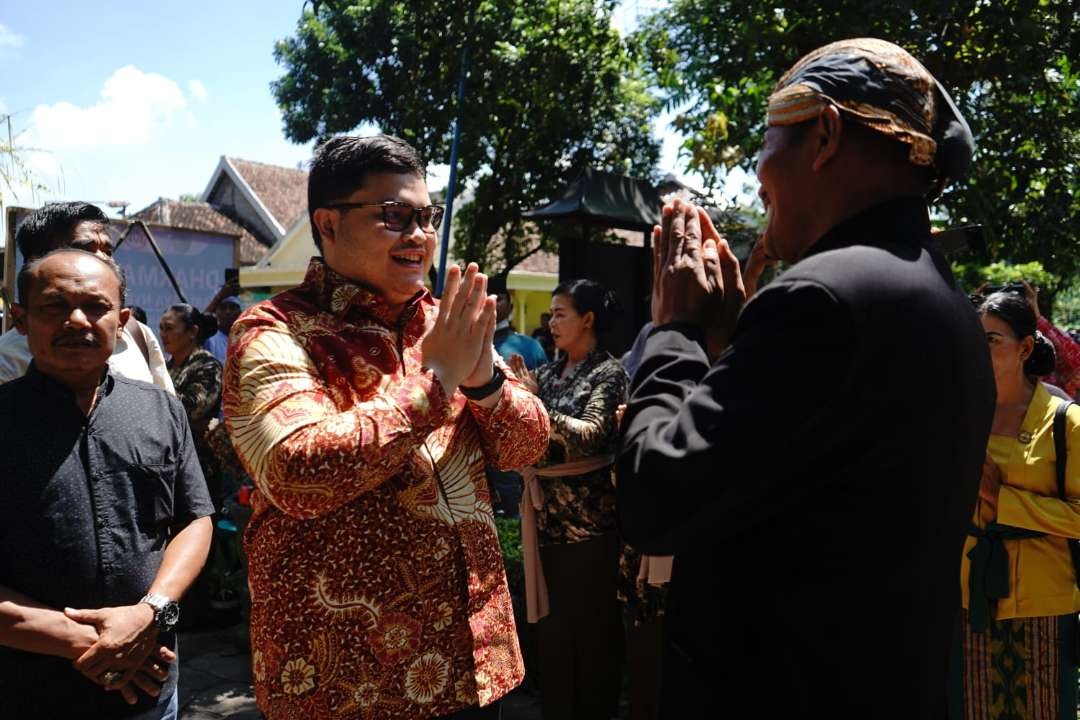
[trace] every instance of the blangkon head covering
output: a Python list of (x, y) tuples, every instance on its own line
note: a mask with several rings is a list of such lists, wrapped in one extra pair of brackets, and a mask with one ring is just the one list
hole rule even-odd
[(962, 176), (970, 165), (974, 150), (974, 142), (969, 127), (946, 90), (911, 54), (893, 43), (873, 38), (855, 38), (831, 43), (807, 54), (782, 76), (768, 102), (768, 125), (773, 126), (791, 125), (814, 119), (826, 105), (833, 104), (849, 118), (909, 146), (909, 160), (916, 165), (935, 168), (938, 180), (935, 195), (952, 180)]

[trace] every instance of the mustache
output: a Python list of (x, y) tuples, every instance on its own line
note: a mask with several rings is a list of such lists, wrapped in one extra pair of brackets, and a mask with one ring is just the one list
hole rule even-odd
[(101, 343), (98, 338), (91, 334), (85, 333), (67, 333), (56, 336), (53, 340), (52, 345), (56, 347), (99, 347)]

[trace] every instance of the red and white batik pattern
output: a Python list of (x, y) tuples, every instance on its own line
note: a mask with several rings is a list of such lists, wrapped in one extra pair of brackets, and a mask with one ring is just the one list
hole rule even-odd
[(1076, 397), (1080, 390), (1080, 346), (1066, 333), (1058, 329), (1041, 315), (1037, 323), (1038, 330), (1042, 332), (1054, 345), (1056, 361), (1054, 374), (1046, 379), (1061, 388), (1072, 397)]
[(437, 301), (425, 292), (413, 300), (397, 320), (377, 296), (313, 259), (303, 285), (250, 308), (233, 326), (225, 379), (225, 416), (233, 444), (257, 487), (246, 537), (252, 602), (251, 631), (256, 698), (267, 718), (425, 718), (496, 700), (522, 681), (523, 668), (484, 471), (485, 463), (507, 469), (535, 463), (545, 452), (550, 424), (540, 401), (521, 386), (509, 371), (496, 408), (484, 409), (455, 392), (449, 398), (434, 375), (421, 367), (420, 341), (437, 312)]

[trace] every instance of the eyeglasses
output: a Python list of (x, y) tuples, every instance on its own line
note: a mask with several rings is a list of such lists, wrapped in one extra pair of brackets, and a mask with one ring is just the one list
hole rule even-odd
[(369, 207), (379, 207), (382, 211), (382, 219), (387, 229), (393, 231), (403, 231), (410, 227), (415, 220), (420, 229), (426, 231), (434, 231), (440, 227), (445, 211), (444, 207), (440, 205), (433, 205), (417, 207), (399, 201), (390, 201), (379, 203), (335, 203), (322, 206), (328, 209), (348, 210)]

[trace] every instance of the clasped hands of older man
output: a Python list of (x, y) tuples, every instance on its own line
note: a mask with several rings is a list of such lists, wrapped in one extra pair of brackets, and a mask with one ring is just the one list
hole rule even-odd
[(740, 272), (739, 263), (727, 242), (716, 229), (705, 210), (679, 198), (662, 207), (662, 225), (654, 227), (652, 236), (653, 268), (652, 319), (655, 326), (676, 323), (692, 325), (704, 331), (707, 355), (713, 361), (729, 344), (739, 313), (745, 301), (756, 292), (757, 282), (765, 268), (773, 262), (767, 255), (764, 239), (759, 239), (750, 255), (745, 272)]
[(176, 661), (176, 656), (169, 648), (159, 645), (157, 639), (158, 629), (154, 619), (154, 610), (149, 604), (141, 603), (129, 606), (79, 610), (66, 608), (63, 613), (76, 624), (76, 637), (72, 638), (71, 647), (74, 667), (92, 681), (104, 686), (106, 690), (119, 691), (127, 703), (134, 704), (137, 700), (136, 689), (157, 698), (168, 675), (168, 665)]

